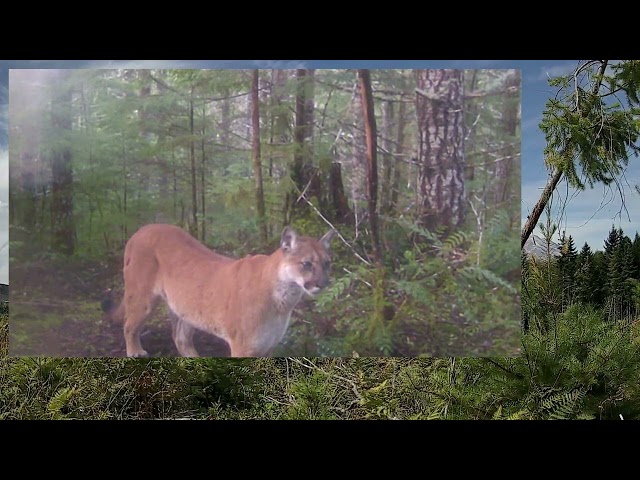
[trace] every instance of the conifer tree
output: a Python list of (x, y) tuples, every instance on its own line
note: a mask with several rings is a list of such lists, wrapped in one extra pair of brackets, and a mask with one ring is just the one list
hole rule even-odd
[(566, 306), (572, 303), (575, 296), (575, 279), (577, 267), (577, 253), (572, 236), (570, 235), (567, 237), (564, 231), (560, 239), (561, 245), (561, 251), (558, 260), (558, 265), (562, 287), (562, 303)]
[(576, 296), (579, 301), (585, 303), (595, 303), (596, 297), (595, 293), (596, 280), (594, 276), (594, 269), (593, 254), (589, 246), (586, 241), (578, 257), (577, 268), (575, 280), (576, 288)]

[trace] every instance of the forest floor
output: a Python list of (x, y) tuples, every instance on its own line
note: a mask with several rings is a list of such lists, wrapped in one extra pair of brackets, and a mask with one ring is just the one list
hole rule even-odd
[[(119, 302), (122, 289), (121, 257), (117, 256), (96, 260), (84, 260), (33, 256), (30, 260), (12, 261), (9, 330), (9, 355), (14, 356), (76, 357), (125, 357), (125, 346), (122, 326), (104, 318), (100, 305), (105, 288), (114, 288), (114, 299)], [(519, 324), (486, 330), (482, 328), (475, 332), (461, 318), (452, 323), (440, 322), (438, 329), (442, 337), (434, 341), (434, 356), (489, 356), (498, 354), (511, 356), (520, 354)], [(315, 312), (313, 299), (305, 299), (293, 312), (291, 326), (287, 336), (275, 352), (276, 356), (339, 356), (326, 349), (320, 351), (318, 340), (332, 339), (332, 325), (337, 321), (334, 315), (324, 317), (321, 312)], [(151, 357), (177, 357), (178, 353), (171, 338), (171, 325), (166, 307), (161, 303), (145, 324), (141, 340), (143, 346)], [(202, 357), (229, 357), (229, 346), (219, 338), (197, 331), (193, 339), (197, 350)], [(358, 313), (350, 312), (354, 319)]]
[[(91, 261), (70, 261), (34, 260), (27, 262), (13, 262), (11, 272), (10, 331), (9, 352), (11, 356), (83, 357), (125, 357), (125, 347), (122, 326), (103, 318), (101, 307), (102, 292), (107, 288), (122, 285), (120, 259), (113, 258), (103, 262)], [(173, 357), (179, 356), (171, 338), (171, 324), (163, 307), (159, 306), (145, 325), (141, 339), (143, 345), (151, 357)], [(228, 356), (229, 350), (226, 342), (209, 335), (197, 333), (194, 339), (195, 346), (201, 355), (215, 357)], [(116, 287), (116, 291), (123, 291)]]

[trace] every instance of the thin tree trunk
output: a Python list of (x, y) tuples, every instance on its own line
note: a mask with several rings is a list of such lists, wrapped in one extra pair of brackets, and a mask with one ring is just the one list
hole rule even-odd
[(540, 217), (563, 174), (562, 170), (555, 169), (548, 181), (542, 193), (540, 198), (532, 210), (525, 223), (521, 236), (521, 248), (523, 248), (527, 240), (535, 228)]
[(252, 120), (253, 160), (254, 176), (256, 187), (255, 193), (256, 197), (256, 204), (258, 215), (258, 221), (262, 243), (266, 244), (268, 239), (265, 215), (265, 205), (263, 188), (262, 167), (261, 161), (260, 142), (259, 92), (259, 70), (253, 70), (252, 83)]
[[(71, 151), (67, 145), (55, 147), (51, 153), (52, 187), (51, 215), (52, 225), (52, 245), (55, 250), (70, 255), (74, 253), (75, 247), (75, 232), (73, 194), (73, 174), (71, 162)], [(70, 86), (65, 84), (68, 80), (69, 74), (64, 71), (60, 71), (56, 88), (61, 89), (55, 93), (52, 103), (52, 116), (53, 126), (58, 132), (58, 138), (66, 140), (72, 129), (72, 94)]]
[(405, 117), (406, 113), (406, 105), (403, 100), (399, 105), (398, 126), (396, 141), (396, 158), (393, 159), (393, 181), (390, 188), (391, 192), (391, 197), (388, 214), (391, 214), (397, 207), (400, 182), (401, 165), (397, 158), (401, 158), (404, 153), (405, 129), (406, 121)]
[(370, 74), (369, 70), (363, 69), (358, 71), (360, 80), (367, 150), (366, 151), (367, 166), (366, 171), (367, 175), (366, 188), (366, 192), (368, 203), (369, 222), (371, 227), (372, 246), (374, 259), (377, 265), (381, 267), (382, 261), (377, 210), (377, 194), (378, 182), (377, 159), (377, 131)]
[(388, 212), (390, 207), (391, 197), (390, 193), (392, 177), (392, 141), (394, 117), (394, 102), (386, 101), (382, 103), (383, 109), (383, 122), (382, 129), (384, 137), (384, 147), (385, 151), (382, 158), (383, 164), (383, 178), (381, 192), (381, 212)]
[[(540, 217), (563, 174), (561, 170), (554, 168), (552, 174), (547, 183), (542, 193), (540, 198), (534, 207), (523, 228), (521, 236), (521, 248), (523, 248), (527, 240), (535, 228)], [(608, 60), (604, 60), (600, 67), (599, 76), (600, 76), (599, 81), (595, 83), (591, 92), (594, 96), (598, 94), (604, 74), (608, 65)]]
[(128, 174), (125, 141), (123, 137), (122, 142), (122, 154), (123, 170), (122, 174), (123, 178), (123, 205), (121, 210), (122, 212), (122, 236), (121, 240), (122, 246), (126, 242), (128, 238), (127, 225), (127, 212), (128, 190), (128, 185), (127, 178)]
[(197, 196), (196, 168), (195, 153), (195, 149), (193, 137), (194, 133), (194, 113), (193, 98), (190, 98), (189, 105), (189, 121), (191, 138), (190, 141), (190, 152), (191, 174), (192, 200), (192, 225), (189, 230), (194, 237), (198, 238), (198, 219)]
[(507, 200), (507, 196), (510, 177), (512, 171), (512, 167), (517, 150), (515, 144), (518, 140), (516, 137), (518, 121), (518, 108), (520, 104), (520, 97), (519, 93), (520, 79), (519, 71), (512, 71), (507, 73), (507, 77), (505, 80), (505, 106), (503, 112), (502, 127), (507, 138), (508, 145), (504, 149), (504, 158), (495, 164), (495, 173), (494, 200), (496, 204), (500, 205)]
[(366, 142), (364, 131), (363, 118), (359, 113), (363, 111), (362, 98), (362, 89), (361, 82), (357, 81), (354, 88), (353, 107), (354, 116), (351, 131), (353, 140), (352, 147), (352, 173), (349, 175), (351, 191), (351, 196), (355, 221), (356, 233), (356, 238), (358, 235), (358, 230), (363, 216), (362, 211), (362, 206), (363, 198), (367, 195), (362, 192), (367, 188), (362, 186), (366, 181), (366, 154), (363, 147)]
[(348, 203), (348, 199), (344, 192), (343, 180), (342, 179), (341, 164), (337, 161), (332, 161), (329, 177), (329, 185), (331, 200), (331, 208), (334, 220), (345, 225), (353, 225), (353, 213), (350, 208)]
[(204, 243), (206, 239), (206, 221), (205, 188), (206, 166), (205, 140), (206, 130), (206, 106), (203, 102), (202, 111), (202, 120), (203, 122), (202, 127), (201, 150), (201, 241)]
[(305, 124), (306, 118), (305, 111), (306, 103), (305, 94), (306, 70), (299, 68), (296, 72), (297, 85), (296, 104), (296, 114), (294, 134), (294, 159), (292, 168), (291, 177), (300, 191), (304, 189), (302, 177), (302, 172), (305, 156), (305, 137), (306, 131)]

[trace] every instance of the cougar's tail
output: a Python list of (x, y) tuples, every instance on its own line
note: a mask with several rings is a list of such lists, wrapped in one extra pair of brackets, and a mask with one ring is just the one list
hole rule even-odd
[(114, 300), (112, 289), (109, 288), (103, 291), (101, 302), (101, 308), (104, 313), (103, 319), (119, 324), (124, 324), (125, 317), (124, 314), (124, 307), (123, 302)]

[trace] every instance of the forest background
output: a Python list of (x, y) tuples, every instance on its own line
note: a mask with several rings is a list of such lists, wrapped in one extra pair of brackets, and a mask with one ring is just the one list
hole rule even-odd
[[(289, 358), (279, 360), (233, 361), (200, 360), (196, 363), (160, 360), (143, 364), (117, 360), (112, 363), (85, 361), (72, 365), (83, 366), (85, 376), (97, 375), (100, 370), (121, 379), (118, 374), (133, 375), (143, 385), (151, 385), (156, 401), (145, 402), (134, 387), (127, 407), (115, 412), (95, 409), (93, 415), (119, 416), (170, 416), (190, 411), (193, 416), (292, 418), (596, 418), (637, 418), (638, 347), (634, 303), (624, 309), (618, 301), (635, 287), (633, 273), (622, 281), (626, 287), (619, 292), (610, 287), (603, 303), (567, 295), (563, 279), (574, 281), (562, 262), (548, 255), (545, 261), (524, 259), (523, 318), (522, 356), (516, 358), (452, 359), (341, 359), (321, 360)], [(623, 172), (637, 138), (637, 112), (628, 107), (637, 102), (637, 63), (629, 62), (608, 63), (595, 61), (578, 64), (590, 88), (568, 88), (570, 78), (553, 86), (563, 93), (574, 91), (546, 110), (553, 121), (543, 125), (547, 138), (546, 162), (556, 183), (566, 180), (579, 189), (581, 177), (588, 186), (611, 183)], [(42, 374), (61, 381), (42, 393), (52, 395), (49, 402), (26, 402), (34, 408), (25, 415), (78, 416), (74, 406), (91, 392), (77, 390), (69, 360), (7, 360), (6, 367), (15, 367), (9, 377), (17, 389), (28, 388), (29, 380), (41, 381)], [(621, 253), (616, 254), (634, 264), (634, 257), (624, 234), (617, 233), (610, 238)], [(169, 372), (181, 368), (191, 376), (181, 389)], [(266, 376), (252, 387), (242, 379), (259, 371)], [(607, 88), (624, 99), (619, 105), (606, 102)], [(93, 400), (112, 398), (109, 389), (97, 389)], [(178, 387), (179, 395), (168, 403), (167, 386)], [(542, 233), (556, 230), (550, 221)], [(553, 248), (550, 240), (545, 239), (548, 253)], [(561, 251), (572, 251), (563, 240)], [(572, 177), (572, 165), (580, 174)], [(594, 115), (601, 128), (595, 129)], [(528, 277), (531, 266), (536, 275)], [(608, 141), (596, 142), (600, 135)], [(163, 398), (158, 404), (156, 393)]]

